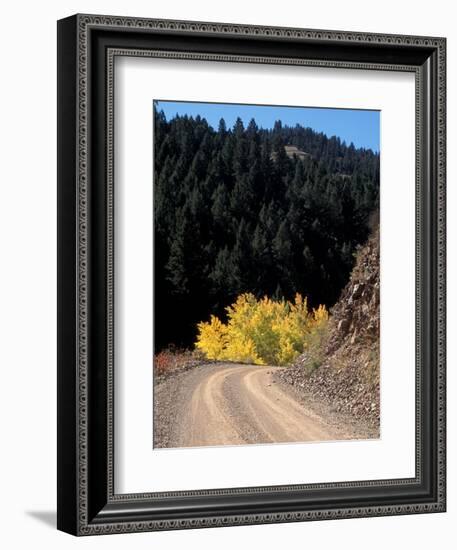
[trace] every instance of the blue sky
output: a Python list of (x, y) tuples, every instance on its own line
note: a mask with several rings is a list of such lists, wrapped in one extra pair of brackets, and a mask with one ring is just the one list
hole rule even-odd
[(284, 125), (294, 126), (299, 124), (305, 127), (309, 127), (330, 137), (335, 135), (348, 144), (353, 142), (356, 147), (370, 148), (378, 153), (380, 145), (380, 111), (305, 107), (292, 107), (193, 102), (155, 101), (158, 110), (163, 110), (167, 119), (173, 118), (176, 114), (194, 116), (200, 115), (205, 118), (212, 127), (217, 128), (220, 118), (224, 118), (228, 128), (232, 127), (237, 117), (241, 118), (246, 126), (253, 117), (256, 121), (259, 127), (271, 128), (276, 120), (281, 120)]

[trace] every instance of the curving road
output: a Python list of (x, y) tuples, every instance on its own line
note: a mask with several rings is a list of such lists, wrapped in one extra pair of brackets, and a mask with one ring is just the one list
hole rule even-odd
[[(182, 374), (171, 383), (178, 384), (177, 393), (170, 399), (179, 403), (168, 403), (168, 407), (174, 407), (174, 411), (167, 411), (168, 422), (166, 426), (161, 426), (162, 433), (167, 432), (165, 442), (156, 437), (155, 447), (189, 447), (281, 442), (298, 442), (332, 440), (346, 438), (321, 417), (300, 403), (290, 390), (276, 382), (274, 378), (275, 367), (234, 364), (219, 364), (203, 366)], [(155, 393), (156, 411), (165, 405), (164, 398), (165, 392)], [(159, 424), (165, 417), (156, 415), (156, 420)]]

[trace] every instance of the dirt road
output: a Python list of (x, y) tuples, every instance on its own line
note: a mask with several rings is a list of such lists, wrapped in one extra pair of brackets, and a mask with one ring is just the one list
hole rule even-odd
[(294, 442), (319, 441), (353, 438), (353, 434), (345, 431), (303, 404), (292, 391), (275, 380), (274, 374), (277, 368), (260, 366), (235, 364), (217, 364), (198, 367), (157, 385), (155, 392), (155, 413), (154, 417), (155, 447), (188, 447), (245, 444), (251, 443)]

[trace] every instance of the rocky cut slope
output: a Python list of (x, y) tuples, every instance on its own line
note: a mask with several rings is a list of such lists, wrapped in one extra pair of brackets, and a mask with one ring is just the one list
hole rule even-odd
[(328, 402), (333, 410), (350, 414), (358, 420), (362, 421), (379, 436), (380, 412), (380, 350), (379, 334), (380, 328), (379, 229), (376, 229), (363, 247), (359, 248), (355, 264), (349, 282), (343, 290), (339, 300), (332, 309), (329, 323), (319, 342), (312, 346), (296, 360), (295, 364), (278, 374), (283, 381)]

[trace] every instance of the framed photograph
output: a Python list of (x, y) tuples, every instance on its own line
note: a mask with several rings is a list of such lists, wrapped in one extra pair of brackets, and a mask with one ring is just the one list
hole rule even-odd
[(58, 528), (71, 534), (86, 535), (445, 511), (445, 38), (268, 27), (77, 14), (58, 23)]

